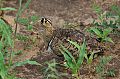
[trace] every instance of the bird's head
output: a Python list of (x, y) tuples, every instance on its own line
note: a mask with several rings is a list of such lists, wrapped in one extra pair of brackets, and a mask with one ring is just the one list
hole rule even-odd
[(54, 28), (52, 25), (51, 20), (50, 20), (46, 18), (42, 18), (41, 21), (42, 26), (46, 31), (45, 30), (46, 34), (47, 36), (48, 34), (48, 36), (53, 34)]
[(43, 17), (41, 20), (41, 25), (42, 23), (43, 27), (48, 28), (52, 28), (52, 24), (51, 20), (48, 19)]

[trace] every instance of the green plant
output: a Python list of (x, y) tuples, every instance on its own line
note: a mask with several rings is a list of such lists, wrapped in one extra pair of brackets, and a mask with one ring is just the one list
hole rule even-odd
[(103, 30), (98, 28), (92, 27), (91, 29), (90, 27), (90, 32), (93, 34), (95, 34), (100, 42), (109, 42), (113, 43), (112, 39), (109, 37), (108, 36), (109, 34), (112, 30), (108, 28), (104, 29)]
[(15, 11), (17, 9), (9, 7), (4, 7), (6, 8), (0, 8), (1, 11), (9, 11), (7, 10), (13, 11), (11, 10)]
[(96, 2), (94, 2), (94, 4), (92, 6), (93, 11), (95, 11), (99, 16), (102, 12), (103, 14), (103, 11), (101, 7), (99, 6), (101, 5), (96, 4)]
[(35, 16), (31, 16), (27, 18), (18, 18), (18, 23), (22, 24), (22, 25), (26, 26), (27, 31), (28, 30), (32, 30), (33, 29), (33, 25), (37, 22), (39, 17)]
[(17, 27), (17, 23), (19, 23), (27, 27), (25, 28), (28, 30), (32, 30), (33, 28), (33, 26), (37, 21), (39, 17), (34, 15), (26, 18), (22, 18), (20, 17), (26, 8), (28, 8), (29, 4), (30, 4), (31, 0), (28, 0), (24, 6), (22, 8), (21, 4), (22, 6), (22, 0), (19, 0), (19, 4), (20, 6), (18, 10), (18, 13), (16, 15), (16, 19), (15, 20), (16, 24), (15, 33), (16, 35)]
[(58, 79), (62, 77), (63, 76), (68, 75), (66, 73), (62, 73), (58, 72), (57, 68), (58, 62), (57, 64), (55, 59), (54, 59), (48, 62), (46, 62), (47, 66), (47, 68), (45, 68), (44, 74), (46, 79)]
[[(101, 26), (103, 28), (109, 28), (109, 27), (114, 29), (119, 28), (120, 28), (120, 24), (119, 19), (120, 19), (119, 15), (120, 15), (119, 13), (120, 11), (118, 7), (118, 6), (113, 5), (111, 8), (112, 11), (117, 13), (116, 14), (116, 15), (110, 11), (103, 11), (102, 9), (98, 4), (94, 3), (92, 7), (93, 9), (96, 13), (98, 17), (96, 21), (95, 19), (93, 22), (93, 24), (97, 26)], [(118, 24), (119, 24), (119, 25), (118, 26)]]
[[(111, 10), (110, 14), (113, 16), (119, 17), (118, 18), (117, 23), (120, 25), (120, 7), (117, 5), (113, 5), (111, 6)], [(118, 27), (120, 28), (120, 26)]]
[(103, 56), (102, 58), (101, 56), (99, 63), (96, 67), (96, 72), (99, 76), (100, 77), (102, 78), (105, 74), (106, 72), (105, 67), (107, 64), (108, 63), (112, 60), (112, 57), (110, 56), (107, 57)]
[(87, 60), (87, 64), (90, 65), (92, 62), (94, 58), (95, 53), (94, 52), (90, 53), (90, 56), (87, 55), (89, 54), (85, 54), (85, 59)]
[[(0, 20), (0, 36), (1, 34), (0, 43), (0, 75), (2, 79), (8, 79), (8, 77), (10, 77), (8, 73), (8, 71), (12, 63), (12, 54), (14, 45), (13, 42), (12, 37), (12, 33), (9, 25), (7, 25), (1, 18)], [(9, 61), (7, 62), (9, 62), (7, 66), (5, 63), (7, 61), (4, 60), (5, 58), (4, 59), (5, 53), (4, 49), (5, 50), (7, 50), (8, 46), (9, 47), (11, 51), (10, 52)]]
[(11, 67), (12, 68), (14, 68), (18, 66), (22, 66), (26, 64), (37, 65), (42, 65), (40, 64), (35, 61), (29, 60), (24, 60), (26, 61), (18, 62), (14, 63)]
[(78, 53), (79, 55), (77, 59), (73, 57), (71, 53), (62, 45), (61, 44), (61, 49), (60, 50), (63, 55), (64, 55), (65, 61), (66, 61), (65, 66), (71, 70), (72, 71), (72, 75), (76, 77), (78, 79), (79, 79), (79, 70), (83, 62), (86, 51), (86, 43), (84, 39), (84, 41), (82, 45), (83, 46), (81, 46), (75, 42), (68, 40), (71, 44), (72, 44), (78, 49)]
[(115, 69), (109, 69), (106, 74), (106, 75), (111, 77), (115, 77)]
[(118, 19), (115, 20), (116, 26), (116, 28), (117, 28), (119, 29), (114, 29), (113, 31), (115, 34), (119, 34), (120, 36), (120, 29), (119, 31), (120, 27), (120, 7), (117, 5), (113, 5), (112, 4), (110, 13), (112, 17), (116, 17)]
[[(94, 2), (94, 4), (92, 6), (93, 11), (95, 11), (97, 15), (99, 20), (100, 20), (100, 24), (104, 22), (105, 13), (103, 13), (103, 11), (101, 7), (97, 4)], [(96, 22), (94, 19), (93, 23), (96, 24), (94, 23), (99, 24), (99, 22)]]
[[(14, 53), (13, 48), (14, 50), (14, 42), (13, 38), (14, 40), (12, 33), (12, 29), (8, 24), (4, 22), (4, 20), (0, 18), (0, 75), (1, 79), (15, 79), (15, 76), (9, 73), (9, 72), (12, 68), (13, 67), (20, 66), (26, 64), (30, 64), (41, 65), (35, 61), (26, 60), (26, 61), (15, 63), (12, 62), (13, 57)], [(7, 57), (5, 52), (6, 50), (10, 52), (9, 53), (7, 53)], [(8, 59), (8, 61), (6, 60), (4, 59)]]
[[(6, 22), (5, 23), (3, 18), (2, 18), (0, 18), (0, 75), (1, 79), (9, 79), (7, 78), (12, 79), (12, 75), (10, 75), (8, 74), (10, 66), (11, 66), (12, 62), (12, 54), (14, 46), (14, 43), (12, 42), (14, 42), (12, 38), (12, 29)], [(10, 54), (8, 58), (9, 60), (8, 59), (8, 64), (6, 64), (5, 58), (6, 52), (8, 49), (9, 47), (10, 49)], [(0, 8), (0, 10), (4, 11), (5, 10), (16, 10), (13, 8), (7, 7), (5, 8)]]
[(118, 22), (116, 21), (118, 21), (118, 17), (116, 16), (114, 16), (108, 12), (104, 12), (103, 14), (99, 15), (98, 21), (96, 20), (93, 21), (93, 24), (97, 26), (101, 26), (103, 28), (113, 28), (114, 29), (119, 28)]
[(29, 40), (29, 37), (25, 35), (19, 34), (18, 35), (17, 33), (16, 38), (21, 41), (26, 42)]
[(18, 25), (17, 24), (20, 17), (26, 8), (28, 8), (29, 4), (30, 4), (31, 0), (28, 0), (22, 8), (22, 0), (19, 0), (19, 7), (18, 12), (17, 12), (15, 21), (16, 23), (15, 32), (15, 36), (16, 34)]

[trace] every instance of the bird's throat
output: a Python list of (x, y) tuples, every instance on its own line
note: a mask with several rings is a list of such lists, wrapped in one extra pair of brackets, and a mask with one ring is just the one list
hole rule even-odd
[(46, 29), (46, 36), (50, 36), (53, 35), (54, 28), (53, 28), (50, 27)]

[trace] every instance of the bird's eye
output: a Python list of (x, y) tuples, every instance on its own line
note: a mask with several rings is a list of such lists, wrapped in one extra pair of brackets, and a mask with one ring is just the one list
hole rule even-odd
[(47, 20), (45, 20), (45, 23), (47, 23)]

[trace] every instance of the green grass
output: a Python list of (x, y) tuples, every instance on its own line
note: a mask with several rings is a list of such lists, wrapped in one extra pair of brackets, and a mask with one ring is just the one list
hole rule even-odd
[(19, 7), (18, 12), (17, 12), (15, 21), (16, 23), (15, 32), (15, 36), (17, 31), (18, 25), (17, 24), (19, 21), (20, 17), (25, 10), (26, 9), (27, 9), (31, 1), (32, 0), (28, 0), (25, 4), (26, 5), (22, 6), (22, 0), (19, 0)]
[(107, 75), (109, 77), (115, 77), (116, 76), (115, 71), (115, 69), (111, 69), (107, 70), (106, 76)]
[(38, 21), (39, 17), (34, 15), (26, 18), (18, 18), (18, 23), (23, 25), (26, 26), (26, 30), (33, 30), (33, 25)]
[[(109, 11), (105, 11), (100, 7), (102, 6), (100, 6), (95, 3), (94, 3), (92, 7), (93, 9), (93, 11), (95, 11), (97, 15), (97, 19), (94, 20), (93, 23), (96, 27), (99, 27), (104, 29), (107, 28), (111, 28), (114, 30), (111, 32), (118, 34), (120, 34), (120, 32), (118, 30), (120, 27), (120, 8), (119, 10), (120, 7), (118, 5), (114, 5), (110, 6), (110, 10)], [(99, 21), (100, 22), (97, 21), (98, 19)]]
[[(2, 79), (15, 79), (12, 77), (14, 76), (9, 74), (9, 70), (11, 70), (11, 68), (18, 66), (23, 66), (21, 65), (27, 64), (40, 65), (40, 64), (35, 61), (26, 60), (26, 61), (14, 63), (12, 61), (14, 57), (13, 58), (14, 50), (13, 52), (14, 46), (14, 39), (12, 35), (12, 31), (10, 30), (12, 30), (10, 26), (7, 24), (1, 19), (0, 20), (0, 36), (1, 34), (0, 43), (0, 75)], [(7, 57), (5, 51), (8, 50), (9, 47), (10, 51), (11, 52), (7, 53)], [(6, 64), (7, 61), (5, 61), (5, 58), (8, 57), (8, 63)]]
[(79, 70), (83, 62), (86, 51), (86, 44), (85, 39), (81, 47), (80, 45), (79, 45), (75, 42), (69, 40), (69, 42), (75, 46), (78, 50), (78, 53), (79, 55), (77, 59), (75, 58), (73, 57), (75, 56), (72, 56), (71, 52), (69, 52), (62, 44), (61, 46), (62, 48), (60, 50), (63, 55), (64, 55), (65, 61), (66, 61), (65, 66), (71, 70), (72, 71), (72, 75), (78, 79), (80, 79), (79, 74)]
[(53, 59), (44, 63), (48, 65), (47, 66), (42, 68), (44, 68), (44, 78), (47, 79), (58, 79), (62, 78), (62, 77), (67, 75), (67, 73), (59, 72), (57, 69), (57, 67), (59, 63), (57, 63), (55, 59)]
[[(36, 23), (38, 21), (39, 17), (35, 15), (29, 16), (29, 15), (25, 18), (21, 17), (22, 13), (28, 8), (30, 3), (33, 0), (28, 0), (23, 6), (22, 3), (23, 0), (19, 0), (19, 6), (15, 21), (16, 22), (16, 26), (15, 30), (12, 29), (9, 24), (7, 24), (4, 20), (0, 18), (0, 79), (17, 79), (14, 72), (12, 73), (8, 72), (18, 66), (21, 66), (27, 64), (38, 65), (42, 66), (40, 64), (35, 61), (27, 60), (26, 60), (22, 62), (13, 63), (14, 56), (17, 55), (21, 54), (22, 52), (23, 51), (19, 50), (16, 52), (14, 52), (14, 45), (15, 39), (17, 39), (21, 41), (22, 42), (27, 42), (30, 40), (34, 43), (36, 39), (28, 36), (22, 35), (16, 33), (17, 32), (18, 24), (17, 26), (18, 22), (20, 25), (26, 26), (26, 30), (31, 31), (33, 31), (33, 27)], [(98, 22), (95, 20), (94, 19), (93, 25), (94, 25), (89, 31), (95, 36), (103, 43), (104, 42), (111, 42), (113, 43), (112, 39), (108, 36), (114, 31), (112, 30), (119, 29), (120, 27), (120, 7), (116, 5), (112, 5), (111, 8), (112, 11), (103, 11), (103, 9), (98, 5), (94, 3), (92, 7), (93, 9), (96, 13), (98, 17), (97, 19), (101, 21), (99, 22)], [(94, 50), (88, 58), (86, 50), (86, 44), (87, 46), (85, 39), (82, 45), (80, 45), (75, 42), (68, 40), (68, 41), (78, 49), (78, 57), (74, 57), (68, 50), (68, 49), (63, 46), (62, 44), (60, 50), (64, 57), (65, 61), (65, 67), (71, 70), (73, 76), (77, 78), (78, 79), (80, 79), (80, 70), (85, 58), (87, 61), (87, 65), (91, 65), (93, 61), (94, 55)], [(101, 56), (99, 63), (96, 67), (96, 74), (97, 74), (101, 77), (103, 77), (105, 75), (114, 77), (115, 75), (115, 70), (113, 69), (106, 70), (105, 68), (107, 64), (108, 63), (112, 60), (111, 56), (107, 57), (103, 56), (102, 58)], [(58, 63), (56, 63), (56, 60), (51, 61), (46, 63), (47, 65), (45, 72), (45, 78), (50, 79), (48, 78), (54, 79), (58, 79), (64, 75), (64, 76), (68, 73), (61, 73), (57, 70), (56, 66), (57, 68)], [(16, 11), (16, 9), (14, 8), (8, 7), (2, 8), (0, 4), (0, 10), (5, 11)], [(66, 23), (64, 26), (64, 28), (74, 28), (78, 26), (72, 23)], [(111, 18), (114, 18), (114, 20), (107, 20)], [(13, 30), (15, 32), (15, 36), (13, 34)], [(4, 0), (0, 0), (0, 2), (2, 1)], [(7, 61), (4, 59), (8, 59)], [(6, 53), (7, 52), (9, 53)], [(6, 63), (7, 62), (9, 63)]]
[(112, 30), (108, 28), (104, 29), (103, 30), (95, 27), (91, 27), (93, 28), (89, 28), (91, 29), (89, 30), (92, 34), (97, 36), (97, 37), (100, 42), (109, 42), (114, 43), (110, 37), (107, 36), (111, 33)]
[[(36, 65), (41, 65), (35, 61), (27, 60), (26, 60), (22, 62), (13, 63), (14, 55), (15, 55), (14, 48), (14, 43), (15, 39), (13, 34), (13, 30), (12, 30), (11, 26), (4, 21), (4, 18), (0, 18), (0, 79), (17, 79), (15, 76), (14, 72), (12, 73), (8, 72), (10, 71), (15, 68), (15, 67), (20, 66), (27, 64)], [(28, 6), (31, 0), (28, 0), (28, 1), (22, 9), (21, 6), (21, 1), (23, 0), (20, 0), (20, 7), (16, 16), (16, 21), (18, 22), (19, 17), (22, 13)], [(11, 10), (16, 10), (15, 8), (7, 7), (5, 8), (0, 8), (0, 10), (5, 11), (9, 11), (7, 10), (13, 11)], [(26, 41), (28, 38), (24, 36), (17, 36), (18, 39), (22, 41)], [(31, 16), (30, 18), (31, 22), (33, 22), (34, 23), (36, 19), (36, 16)], [(31, 27), (27, 28), (30, 29), (31, 29)], [(30, 24), (33, 25), (32, 23)], [(5, 60), (6, 59), (8, 60)]]
[[(101, 57), (97, 66), (96, 67), (96, 73), (100, 76), (98, 77), (103, 78), (105, 76), (106, 70), (106, 66), (112, 59), (112, 57), (110, 56), (105, 56)], [(112, 73), (107, 72), (110, 74)]]

